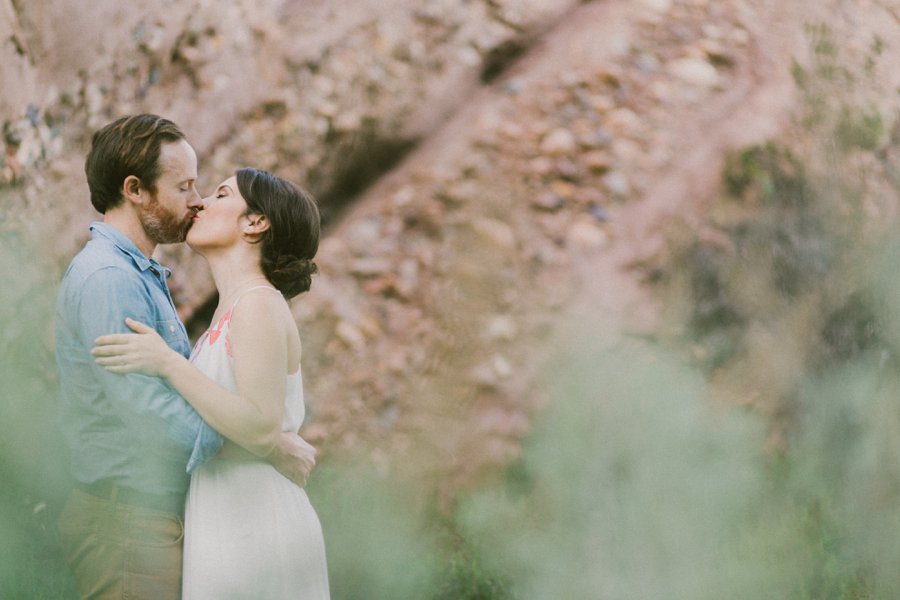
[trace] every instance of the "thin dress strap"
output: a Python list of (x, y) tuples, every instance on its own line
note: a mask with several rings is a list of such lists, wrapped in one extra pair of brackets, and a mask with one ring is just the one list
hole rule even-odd
[(254, 290), (259, 289), (268, 289), (280, 293), (278, 290), (270, 285), (260, 285), (251, 287), (241, 293), (234, 301), (228, 313), (232, 313), (235, 307), (241, 298), (247, 293)]

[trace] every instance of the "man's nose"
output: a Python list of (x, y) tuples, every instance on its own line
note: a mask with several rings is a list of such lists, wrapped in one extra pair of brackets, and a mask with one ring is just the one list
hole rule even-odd
[(194, 190), (192, 195), (187, 204), (189, 208), (200, 210), (204, 209), (204, 200), (196, 190)]

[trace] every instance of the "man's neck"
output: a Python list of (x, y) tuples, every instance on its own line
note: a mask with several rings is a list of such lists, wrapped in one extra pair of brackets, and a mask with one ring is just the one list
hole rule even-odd
[(113, 227), (128, 238), (140, 251), (145, 257), (150, 258), (156, 248), (157, 244), (148, 237), (136, 215), (124, 208), (108, 210), (104, 215), (103, 222)]

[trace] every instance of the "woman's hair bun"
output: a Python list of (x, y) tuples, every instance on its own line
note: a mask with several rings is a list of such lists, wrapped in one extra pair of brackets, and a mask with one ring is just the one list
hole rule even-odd
[(281, 255), (271, 262), (263, 259), (262, 264), (263, 272), (275, 287), (284, 295), (289, 298), (293, 297), (310, 289), (312, 281), (312, 275), (317, 272), (317, 265), (311, 259), (301, 258), (290, 255)]

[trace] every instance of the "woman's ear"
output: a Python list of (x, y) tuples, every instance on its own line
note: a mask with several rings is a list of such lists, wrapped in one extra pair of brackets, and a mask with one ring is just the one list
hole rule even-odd
[(259, 214), (248, 214), (246, 217), (247, 221), (242, 228), (242, 233), (247, 236), (255, 237), (260, 235), (270, 228), (270, 223), (265, 215)]
[(130, 175), (123, 181), (122, 192), (125, 199), (135, 204), (143, 204), (144, 198), (142, 194), (143, 190), (140, 179), (134, 175)]

